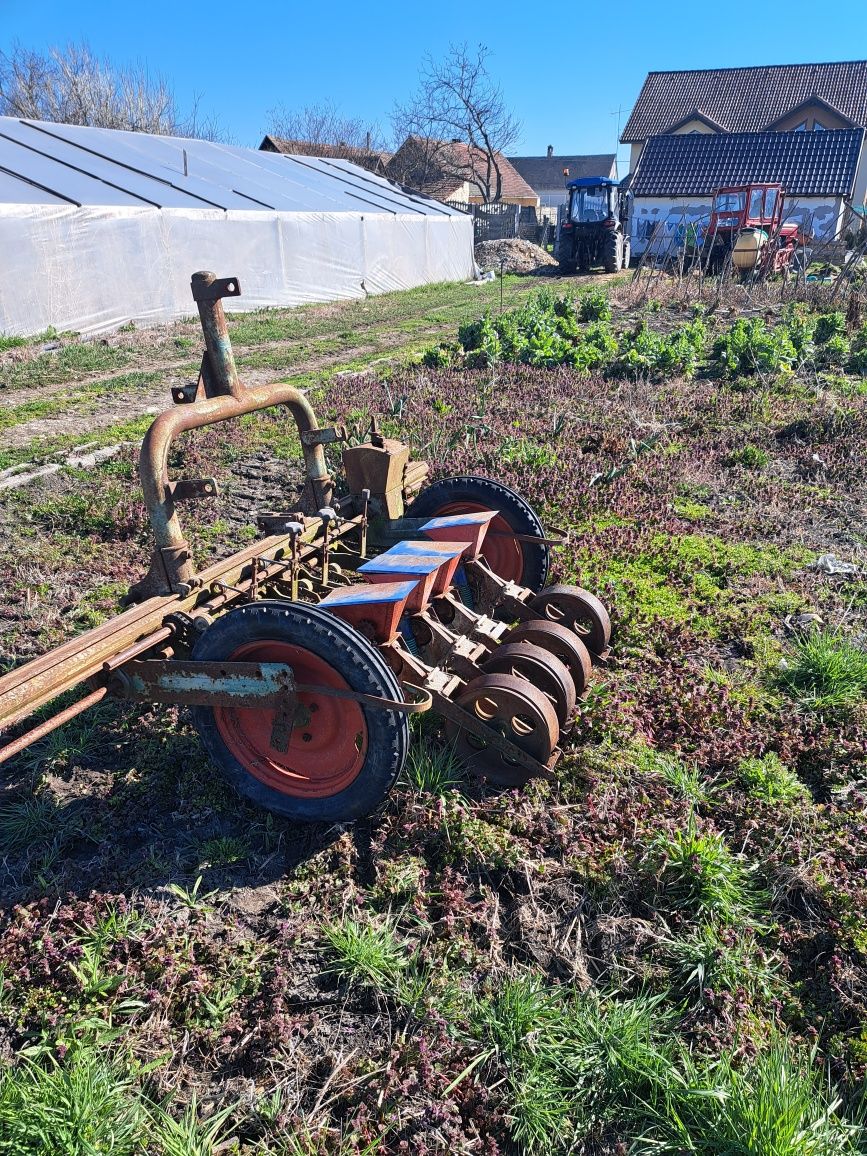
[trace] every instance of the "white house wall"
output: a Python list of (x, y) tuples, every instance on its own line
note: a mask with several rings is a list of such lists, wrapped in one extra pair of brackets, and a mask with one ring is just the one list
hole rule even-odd
[[(712, 202), (712, 197), (677, 198), (635, 197), (629, 225), (633, 251), (637, 256), (644, 252), (652, 238), (653, 249), (660, 254), (677, 246), (678, 231), (689, 225), (708, 224)], [(831, 239), (839, 229), (843, 207), (842, 197), (810, 197), (786, 202), (786, 221), (795, 221), (817, 239)]]
[(87, 333), (110, 329), (130, 320), (142, 325), (168, 321), (194, 313), (189, 276), (196, 270), (211, 269), (219, 276), (238, 276), (243, 297), (224, 301), (227, 311), (361, 297), (436, 282), (467, 280), (475, 274), (472, 220), (469, 216), (340, 212), (257, 212), (196, 209), (121, 208), (114, 206), (0, 205), (0, 244), (4, 275), (0, 280), (0, 333), (27, 336), (50, 327)]

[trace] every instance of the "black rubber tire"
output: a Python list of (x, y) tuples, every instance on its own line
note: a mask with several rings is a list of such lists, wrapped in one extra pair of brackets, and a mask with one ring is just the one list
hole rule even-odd
[(573, 259), (560, 259), (558, 262), (560, 274), (568, 276), (575, 274), (577, 267), (577, 262)]
[[(218, 618), (197, 640), (192, 653), (193, 660), (225, 661), (244, 644), (260, 640), (279, 641), (302, 647), (334, 667), (353, 690), (397, 701), (403, 697), (396, 679), (377, 650), (351, 626), (316, 606), (280, 600), (262, 600), (233, 609)], [(212, 761), (238, 793), (263, 808), (302, 822), (340, 822), (358, 819), (376, 810), (387, 796), (405, 763), (410, 733), (406, 714), (360, 704), (368, 732), (368, 753), (358, 776), (342, 791), (325, 798), (304, 798), (285, 794), (263, 783), (245, 768), (223, 740), (210, 707), (191, 707), (192, 720)]]
[(601, 245), (602, 262), (605, 272), (615, 274), (619, 272), (621, 267), (621, 253), (620, 236), (615, 230), (607, 231)]
[[(536, 513), (523, 497), (502, 483), (475, 476), (457, 476), (439, 480), (422, 491), (406, 511), (407, 517), (437, 517), (437, 512), (454, 502), (475, 502), (484, 508), (498, 510), (503, 518), (516, 533), (544, 537), (544, 528)], [(543, 588), (547, 579), (550, 562), (550, 551), (547, 545), (540, 543), (522, 542), (523, 568), (520, 584), (537, 593)]]

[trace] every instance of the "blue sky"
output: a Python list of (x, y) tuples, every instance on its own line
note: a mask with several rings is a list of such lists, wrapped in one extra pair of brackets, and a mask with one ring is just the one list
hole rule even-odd
[[(483, 42), (492, 50), (491, 67), (524, 128), (516, 153), (541, 154), (552, 143), (557, 153), (602, 152), (615, 148), (619, 107), (623, 124), (649, 70), (865, 58), (867, 54), (867, 1), (843, 0), (827, 5), (798, 0), (762, 6), (727, 0), (713, 4), (679, 0), (653, 5), (628, 0), (540, 4), (441, 0), (437, 3), (347, 3), (341, 0), (298, 3), (153, 0), (132, 4), (117, 0), (0, 0), (0, 49), (17, 40), (37, 49), (80, 39), (119, 62), (140, 62), (172, 79), (182, 107), (198, 98), (202, 112), (213, 113), (238, 144), (257, 145), (267, 126), (267, 110), (280, 102), (292, 107), (331, 99), (343, 112), (387, 124), (392, 103), (412, 92), (423, 53), (442, 55), (452, 41)], [(747, 29), (750, 11), (758, 17), (755, 33)]]

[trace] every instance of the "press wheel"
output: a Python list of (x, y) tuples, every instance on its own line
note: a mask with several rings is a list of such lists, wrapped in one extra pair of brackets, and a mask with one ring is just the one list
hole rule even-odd
[(568, 669), (563, 662), (548, 651), (529, 642), (518, 641), (499, 645), (482, 665), (481, 670), (486, 674), (504, 674), (523, 679), (542, 692), (554, 708), (561, 728), (572, 722), (577, 699), (575, 684)]
[[(507, 738), (540, 763), (546, 764), (555, 748), (559, 733), (556, 712), (544, 694), (521, 678), (502, 674), (485, 674), (469, 682), (455, 701), (461, 707), (492, 730)], [(457, 755), (482, 777), (495, 784), (508, 787), (524, 785), (533, 774), (530, 770), (514, 762), (479, 736), (471, 734), (449, 718), (446, 722), (447, 734), (454, 744)]]
[(591, 655), (598, 657), (608, 649), (611, 635), (611, 625), (608, 613), (601, 601), (588, 591), (574, 585), (558, 584), (546, 588), (530, 600), (528, 607), (541, 617), (569, 628), (581, 638)]
[(578, 635), (566, 627), (547, 619), (537, 618), (520, 623), (500, 639), (503, 644), (525, 642), (540, 647), (556, 657), (567, 667), (574, 683), (577, 696), (581, 696), (589, 684), (592, 673), (592, 664), (590, 655), (584, 643)]

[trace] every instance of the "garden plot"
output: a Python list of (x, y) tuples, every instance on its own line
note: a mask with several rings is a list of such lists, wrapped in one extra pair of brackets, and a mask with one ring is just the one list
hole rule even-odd
[[(867, 656), (867, 388), (862, 327), (831, 308), (792, 307), (745, 319), (665, 301), (638, 308), (620, 291), (535, 296), (516, 312), (451, 319), (449, 339), (410, 364), (313, 382), (316, 408), (359, 429), (376, 412), (443, 475), (472, 471), (497, 477), (521, 492), (570, 537), (555, 557), (555, 578), (592, 588), (613, 609), (614, 651), (583, 708), (553, 782), (497, 794), (467, 780), (435, 726), (422, 721), (405, 777), (380, 815), (348, 829), (298, 828), (237, 801), (209, 767), (182, 711), (104, 706), (8, 766), (1, 810), (0, 1044), (9, 1071), (0, 1087), (0, 1152), (34, 1152), (39, 1129), (83, 1118), (66, 1150), (267, 1153), (748, 1153), (757, 1156), (827, 1156), (864, 1151), (860, 1098), (867, 1062), (867, 875)], [(87, 472), (64, 469), (2, 499), (3, 659), (37, 652), (111, 613), (122, 590), (141, 573), (149, 544), (131, 449)], [(294, 431), (268, 415), (182, 442), (175, 471), (224, 477), (255, 505), (276, 502), (301, 474)], [(196, 557), (234, 549), (252, 527), (219, 504), (190, 507)]]

